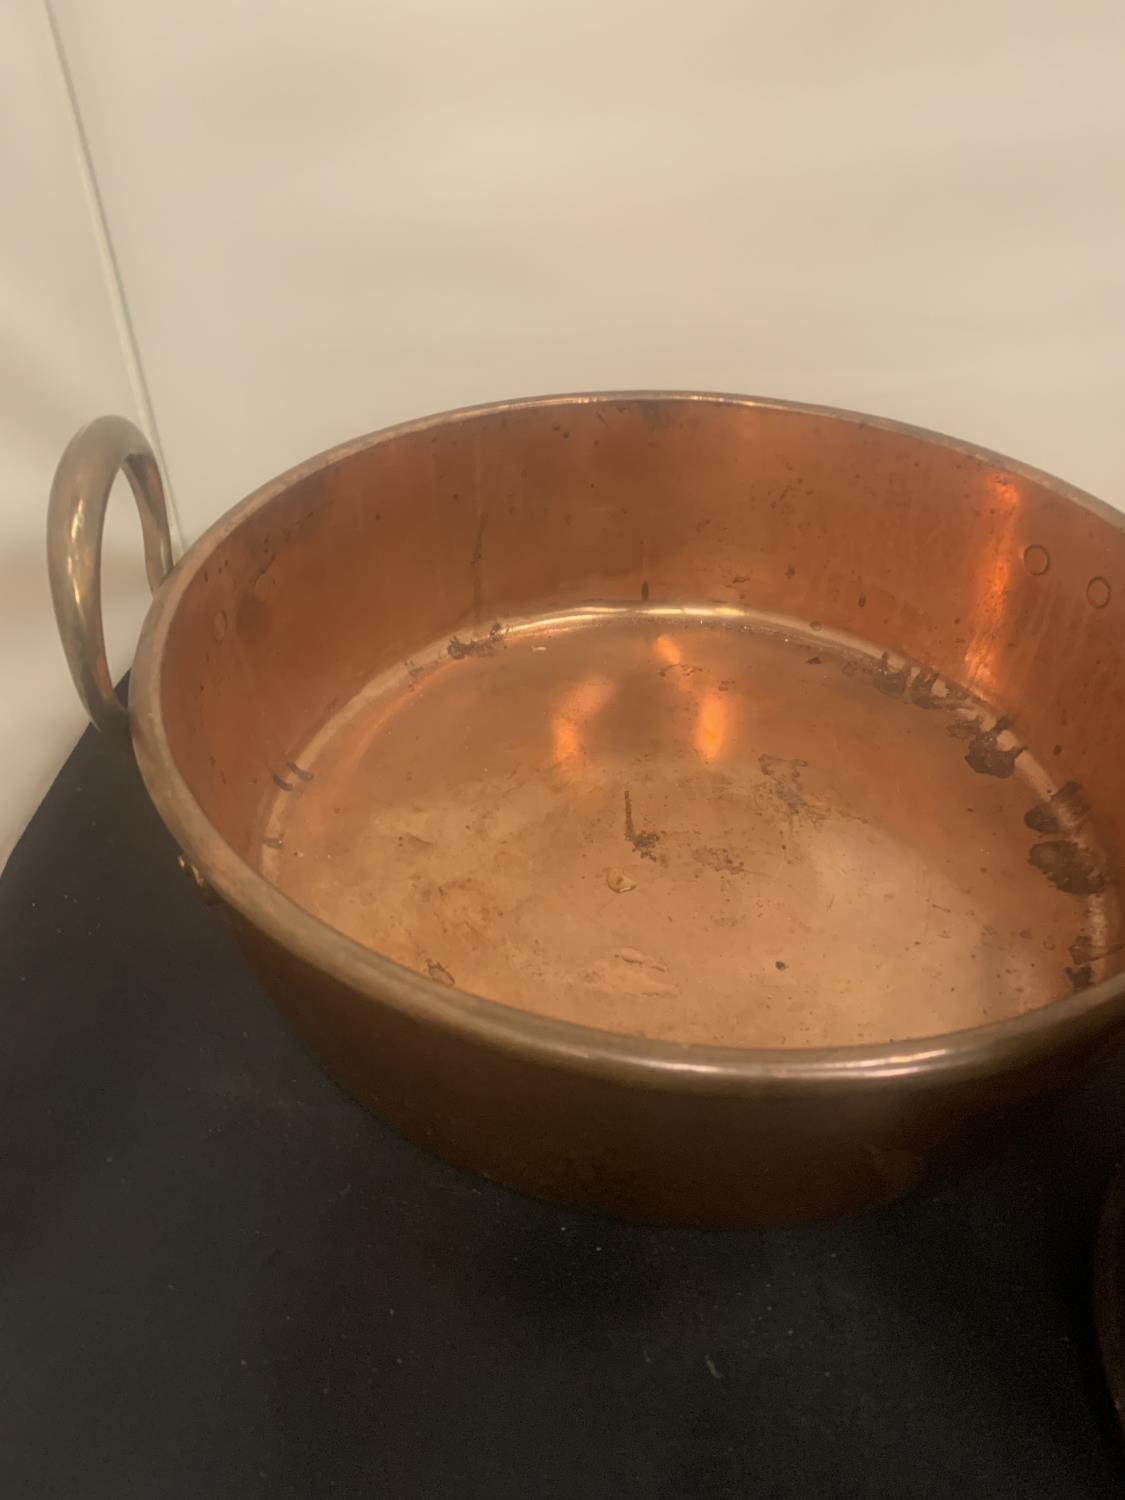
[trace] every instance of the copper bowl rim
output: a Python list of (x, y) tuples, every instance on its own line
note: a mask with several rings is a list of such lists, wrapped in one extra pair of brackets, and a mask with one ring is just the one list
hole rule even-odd
[(180, 848), (221, 899), (249, 924), (301, 961), (371, 999), (415, 1019), (552, 1066), (563, 1066), (649, 1087), (742, 1093), (793, 1085), (833, 1088), (913, 1077), (933, 1084), (1028, 1063), (1064, 1045), (1105, 1031), (1125, 1017), (1125, 974), (1019, 1016), (955, 1032), (885, 1044), (783, 1049), (749, 1049), (673, 1043), (605, 1031), (522, 1010), (438, 983), (350, 939), (294, 902), (238, 855), (205, 815), (177, 768), (163, 720), (161, 678), (168, 635), (177, 607), (197, 574), (232, 532), (296, 483), (328, 466), (383, 442), (473, 418), (551, 407), (637, 401), (697, 402), (789, 412), (877, 428), (938, 445), (1047, 487), (1062, 501), (1077, 504), (1125, 532), (1125, 517), (1098, 499), (1044, 472), (967, 442), (904, 423), (825, 406), (710, 392), (628, 391), (551, 395), (470, 406), (391, 426), (332, 447), (261, 486), (227, 512), (192, 545), (156, 594), (142, 629), (130, 681), (130, 716), (135, 754), (150, 797)]

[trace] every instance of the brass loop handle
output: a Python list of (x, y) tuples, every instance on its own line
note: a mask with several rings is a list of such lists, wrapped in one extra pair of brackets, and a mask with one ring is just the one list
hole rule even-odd
[(73, 682), (92, 722), (106, 735), (127, 746), (130, 742), (128, 711), (113, 687), (105, 648), (101, 594), (101, 555), (105, 515), (110, 490), (118, 471), (125, 469), (140, 515), (148, 581), (153, 593), (170, 571), (174, 562), (164, 489), (153, 449), (138, 428), (125, 418), (106, 415), (81, 428), (67, 446), (57, 467), (50, 494), (47, 529), (48, 570), (57, 624)]

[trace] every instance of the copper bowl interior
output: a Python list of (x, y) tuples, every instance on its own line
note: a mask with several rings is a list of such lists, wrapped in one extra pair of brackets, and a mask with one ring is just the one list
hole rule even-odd
[(1122, 661), (1125, 532), (1114, 513), (1054, 480), (953, 441), (844, 414), (722, 397), (567, 397), (457, 414), (367, 438), (308, 464), (245, 501), (190, 554), (166, 634), (159, 687), (165, 735), (180, 776), (216, 832), (255, 871), (328, 926), (444, 987), (611, 1032), (673, 1042), (754, 1048), (870, 1045), (961, 1030), (1027, 1013), (1120, 972), (1123, 920), (1116, 882), (1125, 835), (1120, 747), (1125, 736)]

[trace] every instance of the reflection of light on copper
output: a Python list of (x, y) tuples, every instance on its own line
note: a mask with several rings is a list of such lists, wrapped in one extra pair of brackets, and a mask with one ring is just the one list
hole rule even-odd
[(683, 652), (677, 642), (667, 635), (661, 634), (654, 640), (654, 652), (668, 665), (680, 665), (683, 660)]
[[(666, 665), (661, 670), (661, 676), (670, 676), (678, 691), (690, 700), (695, 700), (692, 736), (694, 748), (701, 760), (711, 763), (721, 755), (728, 736), (730, 709), (729, 701), (714, 689), (699, 690), (697, 685), (699, 668), (684, 665), (683, 650), (677, 641), (663, 633), (654, 640), (654, 652)], [(682, 673), (669, 673), (668, 668), (681, 667)]]
[(560, 698), (551, 719), (551, 727), (555, 762), (565, 763), (575, 758), (581, 750), (581, 732), (592, 718), (607, 704), (616, 691), (615, 683), (603, 676), (594, 676), (579, 683)]
[(986, 482), (990, 498), (1004, 509), (1002, 515), (997, 517), (991, 539), (984, 548), (974, 581), (973, 613), (971, 620), (973, 635), (964, 650), (964, 685), (987, 699), (998, 689), (996, 663), (1000, 648), (998, 638), (1003, 630), (1013, 576), (1015, 555), (1014, 538), (1021, 492), (1012, 480), (1002, 475), (991, 475)]
[(708, 762), (716, 760), (722, 752), (728, 735), (730, 710), (727, 698), (716, 691), (705, 691), (700, 695), (694, 733), (694, 745), (701, 759)]
[(556, 716), (552, 721), (552, 729), (555, 763), (564, 763), (574, 758), (578, 753), (580, 746), (579, 732), (576, 726), (567, 719)]

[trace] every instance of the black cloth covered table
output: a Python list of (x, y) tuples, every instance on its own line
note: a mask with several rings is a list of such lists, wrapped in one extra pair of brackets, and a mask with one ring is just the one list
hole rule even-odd
[(1117, 1058), (1057, 1107), (1041, 1130), (963, 1179), (847, 1223), (804, 1231), (699, 1233), (626, 1227), (526, 1200), (445, 1166), (403, 1142), (334, 1087), (293, 1037), (244, 967), (220, 916), (198, 902), (129, 762), (87, 734), (49, 794), (0, 883), (0, 1496), (158, 1500), (264, 1496), (533, 1500), (852, 1496), (1062, 1499), (1119, 1495), (1124, 1468), (1102, 1385), (1088, 1304), (1096, 1203), (1125, 1138), (1125, 1059)]

